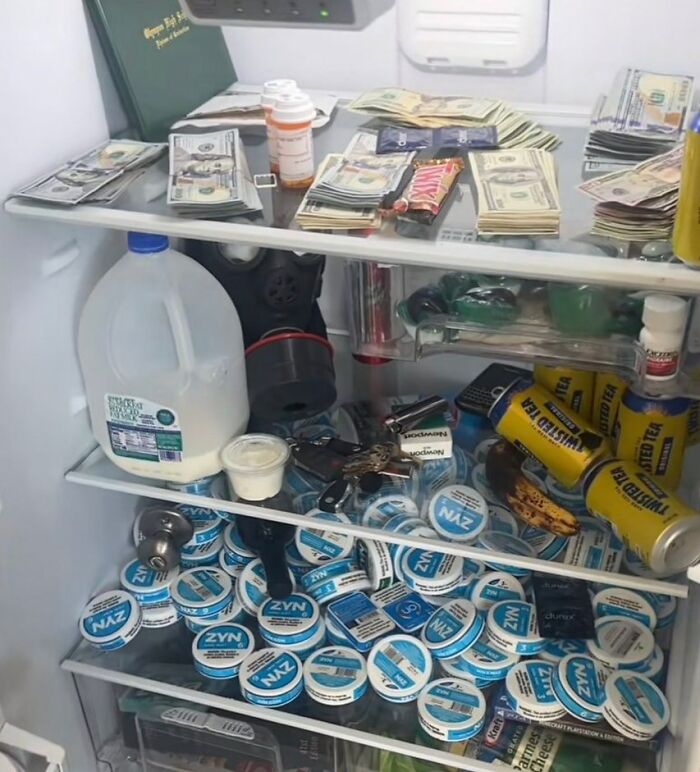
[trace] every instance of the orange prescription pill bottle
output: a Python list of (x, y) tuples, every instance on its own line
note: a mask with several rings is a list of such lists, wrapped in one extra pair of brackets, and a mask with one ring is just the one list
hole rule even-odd
[(267, 132), (268, 148), (270, 163), (270, 168), (273, 173), (279, 174), (279, 166), (277, 146), (277, 135), (275, 126), (272, 120), (272, 114), (278, 95), (285, 93), (293, 93), (298, 90), (297, 81), (290, 79), (277, 79), (264, 82), (261, 98), (261, 104), (264, 111)]
[(278, 96), (273, 112), (273, 121), (276, 131), (280, 181), (282, 186), (290, 188), (308, 188), (313, 181), (315, 168), (313, 148), (312, 121), (317, 113), (309, 96), (301, 92), (293, 94), (282, 94)]

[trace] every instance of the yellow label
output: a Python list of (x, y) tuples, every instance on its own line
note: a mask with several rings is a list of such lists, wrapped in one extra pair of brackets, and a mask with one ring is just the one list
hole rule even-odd
[(685, 262), (696, 266), (700, 265), (700, 133), (688, 130), (683, 164), (679, 199), (673, 237), (673, 247), (675, 255)]
[(663, 536), (666, 530), (675, 523), (689, 517), (697, 517), (697, 513), (678, 499), (674, 494), (660, 485), (634, 462), (615, 459), (604, 464), (594, 472), (586, 488), (586, 506), (592, 513), (611, 522), (628, 547), (637, 553), (642, 560), (654, 570), (663, 573), (664, 567), (658, 555), (663, 553)]
[(689, 413), (688, 430), (686, 446), (692, 446), (698, 444), (700, 441), (700, 401), (696, 400), (692, 400)]
[(595, 373), (591, 372), (564, 368), (555, 368), (536, 365), (534, 369), (534, 378), (536, 383), (549, 391), (586, 420), (590, 420), (593, 402)]
[(489, 414), (497, 431), (522, 451), (535, 458), (546, 467), (551, 475), (567, 488), (574, 488), (594, 464), (610, 455), (610, 449), (605, 437), (590, 424), (577, 415), (566, 405), (544, 389), (524, 378), (508, 390), (496, 403)]
[(663, 400), (642, 398), (628, 390), (623, 397), (619, 409), (615, 433), (616, 441), (615, 453), (621, 459), (635, 461), (643, 470), (655, 476), (664, 485), (675, 491), (680, 481), (682, 472), (689, 417), (689, 401), (682, 399)]
[(592, 422), (606, 437), (613, 437), (619, 407), (622, 395), (626, 387), (625, 383), (616, 375), (609, 373), (597, 373), (595, 379), (594, 395), (592, 415)]

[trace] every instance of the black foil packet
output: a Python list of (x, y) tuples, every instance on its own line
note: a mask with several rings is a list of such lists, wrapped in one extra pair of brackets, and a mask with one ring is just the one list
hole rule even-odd
[(439, 151), (445, 149), (451, 150), (492, 149), (498, 147), (498, 134), (496, 126), (472, 127), (446, 127), (435, 129), (428, 129), (389, 126), (379, 129), (378, 134), (376, 151), (378, 155), (394, 153), (408, 153), (432, 148)]
[(376, 151), (378, 155), (394, 153), (407, 153), (432, 147), (434, 130), (428, 129), (397, 127), (390, 126), (379, 129), (378, 134)]
[(561, 577), (550, 574), (535, 573), (532, 580), (540, 635), (545, 638), (562, 639), (595, 639), (595, 619), (586, 581)]

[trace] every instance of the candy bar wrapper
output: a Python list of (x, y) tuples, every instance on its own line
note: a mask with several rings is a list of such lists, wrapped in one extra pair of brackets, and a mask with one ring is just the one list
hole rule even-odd
[(442, 209), (455, 185), (460, 174), (464, 168), (464, 161), (460, 158), (449, 158), (414, 162), (414, 173), (403, 194), (394, 205), (394, 211), (408, 218), (427, 225), (432, 224)]

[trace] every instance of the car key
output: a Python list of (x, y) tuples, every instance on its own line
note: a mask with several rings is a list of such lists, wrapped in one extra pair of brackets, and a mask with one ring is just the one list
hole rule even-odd
[(348, 457), (340, 454), (324, 445), (308, 441), (299, 441), (294, 444), (291, 451), (295, 464), (303, 470), (327, 483), (340, 479), (343, 475), (343, 471), (348, 461)]

